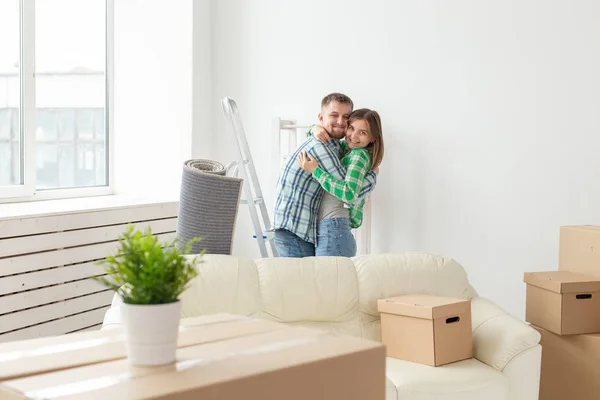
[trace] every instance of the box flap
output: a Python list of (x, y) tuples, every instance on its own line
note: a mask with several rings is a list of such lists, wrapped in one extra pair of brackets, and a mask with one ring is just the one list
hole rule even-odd
[(600, 279), (582, 274), (566, 271), (545, 271), (543, 272), (526, 272), (524, 275), (524, 282), (528, 284), (542, 288), (560, 294), (569, 293), (595, 292), (600, 291)]
[(470, 308), (470, 301), (468, 300), (428, 295), (406, 295), (397, 297), (378, 300), (378, 312), (400, 315), (426, 319), (434, 319), (461, 314), (467, 312)]

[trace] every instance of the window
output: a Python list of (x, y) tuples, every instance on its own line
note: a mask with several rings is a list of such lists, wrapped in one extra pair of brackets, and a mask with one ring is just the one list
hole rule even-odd
[(111, 155), (109, 150), (110, 146), (112, 91), (112, 36), (113, 0), (1, 0), (0, 5), (0, 199), (25, 200), (36, 198), (54, 198), (104, 194), (110, 192)]

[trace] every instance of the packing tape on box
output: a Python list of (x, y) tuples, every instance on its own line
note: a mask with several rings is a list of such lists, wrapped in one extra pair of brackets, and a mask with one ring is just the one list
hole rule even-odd
[[(4, 352), (0, 352), (0, 362), (12, 361), (18, 359), (49, 355), (55, 355), (67, 352), (92, 348), (123, 341), (125, 340), (125, 334), (121, 333), (110, 337), (84, 340), (72, 342), (44, 346), (36, 348), (23, 350), (16, 350)], [(179, 332), (184, 332), (198, 327), (219, 324), (235, 322), (240, 323), (255, 323), (264, 321), (256, 318), (246, 318), (242, 319), (238, 319), (211, 321), (202, 322), (180, 326)]]
[(331, 334), (324, 332), (316, 336), (306, 337), (280, 341), (249, 348), (244, 350), (228, 352), (218, 356), (180, 361), (162, 368), (152, 369), (147, 374), (135, 375), (129, 372), (110, 376), (103, 376), (86, 380), (29, 391), (24, 393), (25, 397), (29, 399), (40, 400), (49, 400), (64, 396), (69, 396), (82, 394), (96, 390), (103, 389), (125, 382), (157, 374), (162, 372), (177, 371), (177, 372), (211, 364), (217, 362), (229, 359), (270, 353), (291, 348), (298, 347), (315, 343), (321, 340), (325, 336), (332, 336)]

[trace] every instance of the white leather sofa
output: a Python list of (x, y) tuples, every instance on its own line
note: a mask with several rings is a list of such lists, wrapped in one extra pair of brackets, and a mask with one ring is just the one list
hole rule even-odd
[[(381, 339), (380, 322), (376, 304), (377, 299), (412, 293), (420, 293), (472, 299), (473, 359), (458, 362), (436, 368), (391, 358), (387, 359), (386, 400), (538, 400), (541, 357), (540, 334), (520, 320), (508, 314), (492, 302), (479, 296), (469, 283), (464, 268), (454, 260), (428, 254), (406, 253), (362, 256), (353, 258), (317, 257), (300, 259), (276, 258), (253, 260), (225, 255), (206, 255), (198, 266), (199, 275), (182, 296), (182, 317), (224, 312), (275, 320), (288, 324), (312, 327), (377, 340)], [(120, 324), (119, 299), (116, 295), (112, 306), (105, 315), (103, 329)]]

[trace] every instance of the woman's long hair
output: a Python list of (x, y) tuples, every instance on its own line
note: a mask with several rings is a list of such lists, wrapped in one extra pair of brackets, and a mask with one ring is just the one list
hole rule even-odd
[(371, 161), (371, 169), (375, 169), (381, 164), (384, 153), (384, 146), (381, 121), (379, 114), (374, 110), (363, 108), (352, 111), (349, 119), (349, 124), (356, 120), (364, 120), (367, 122), (371, 136), (373, 141), (365, 148), (370, 152), (372, 160)]

